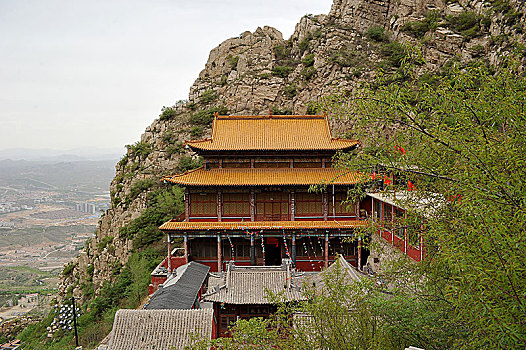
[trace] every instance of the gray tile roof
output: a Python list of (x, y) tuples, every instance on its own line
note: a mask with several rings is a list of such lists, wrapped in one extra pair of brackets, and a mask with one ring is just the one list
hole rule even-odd
[(196, 336), (200, 339), (211, 339), (212, 333), (213, 310), (209, 309), (179, 310), (130, 310), (122, 309), (117, 311), (115, 317), (109, 345), (109, 350), (133, 350), (142, 349), (146, 350), (179, 349), (183, 349), (192, 342), (193, 337)]
[(191, 309), (195, 302), (199, 291), (206, 279), (210, 268), (208, 266), (194, 262), (191, 262), (178, 268), (175, 274), (166, 281), (163, 286), (158, 289), (151, 297), (145, 308), (149, 310), (158, 309)]
[[(269, 268), (253, 267), (249, 268), (231, 267), (225, 274), (224, 278), (220, 279), (210, 278), (209, 283), (208, 294), (204, 296), (204, 301), (217, 302), (222, 302), (230, 304), (269, 304), (268, 295), (267, 291), (271, 291), (274, 293), (282, 293), (283, 298), (288, 301), (295, 300), (303, 300), (304, 298), (299, 290), (299, 277), (294, 276), (288, 268)], [(221, 282), (217, 288), (215, 284)]]
[(304, 285), (308, 285), (313, 286), (318, 289), (322, 289), (325, 285), (324, 278), (326, 274), (334, 271), (335, 269), (340, 268), (340, 271), (344, 279), (349, 283), (359, 281), (367, 275), (360, 272), (353, 266), (346, 261), (344, 257), (340, 255), (338, 259), (325, 270), (319, 273), (310, 276), (303, 281)]

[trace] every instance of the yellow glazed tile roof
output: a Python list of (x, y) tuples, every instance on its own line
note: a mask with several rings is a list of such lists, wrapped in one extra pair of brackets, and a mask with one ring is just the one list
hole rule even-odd
[(313, 185), (322, 183), (340, 185), (350, 185), (355, 184), (363, 180), (363, 175), (358, 172), (352, 172), (339, 169), (329, 168), (224, 168), (220, 169), (218, 168), (207, 170), (202, 167), (182, 174), (163, 178), (166, 181), (186, 186), (258, 186), (285, 185)]
[(344, 229), (365, 226), (367, 222), (363, 220), (328, 221), (255, 221), (233, 222), (185, 222), (172, 220), (165, 223), (159, 227), (162, 230), (168, 231), (191, 230), (249, 230), (272, 229), (282, 230), (283, 229)]
[(192, 141), (185, 143), (194, 149), (201, 150), (217, 151), (224, 150), (242, 151), (251, 150), (335, 150), (351, 148), (359, 143), (354, 140), (338, 139), (332, 137), (327, 117), (321, 116), (215, 116), (213, 123), (212, 135), (211, 139)]

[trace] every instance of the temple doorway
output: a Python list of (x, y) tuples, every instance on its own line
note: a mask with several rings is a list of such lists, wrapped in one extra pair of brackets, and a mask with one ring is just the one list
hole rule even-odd
[(281, 265), (282, 261), (281, 247), (279, 239), (271, 237), (266, 239), (265, 250), (265, 266), (277, 266)]

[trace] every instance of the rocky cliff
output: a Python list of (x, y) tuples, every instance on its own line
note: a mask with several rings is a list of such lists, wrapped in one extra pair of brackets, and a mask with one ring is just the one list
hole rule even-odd
[[(116, 166), (117, 174), (111, 185), (112, 205), (99, 222), (95, 237), (61, 275), (60, 297), (71, 291), (77, 296), (87, 297), (79, 286), (92, 282), (95, 295), (99, 292), (104, 281), (111, 280), (120, 266), (125, 264), (133, 248), (133, 241), (119, 230), (141, 215), (148, 205), (147, 193), (160, 181), (160, 176), (171, 174), (184, 169), (191, 161), (182, 146), (183, 140), (206, 137), (210, 130), (210, 122), (214, 112), (242, 115), (277, 114), (303, 114), (315, 112), (311, 104), (327, 94), (342, 89), (351, 90), (360, 82), (373, 80), (379, 70), (387, 73), (396, 72), (406, 52), (403, 41), (419, 47), (426, 63), (419, 66), (420, 74), (436, 72), (450, 60), (466, 62), (482, 59), (493, 64), (513, 50), (521, 50), (526, 57), (524, 46), (526, 5), (521, 1), (494, 0), (490, 1), (446, 0), (335, 0), (330, 13), (325, 15), (305, 15), (299, 22), (292, 37), (285, 40), (280, 32), (274, 28), (264, 27), (227, 40), (211, 51), (204, 68), (190, 89), (189, 99), (171, 107), (164, 108), (161, 115), (148, 127), (138, 143), (128, 147), (128, 153)], [(346, 133), (346, 122), (334, 120), (333, 125), (335, 134)]]

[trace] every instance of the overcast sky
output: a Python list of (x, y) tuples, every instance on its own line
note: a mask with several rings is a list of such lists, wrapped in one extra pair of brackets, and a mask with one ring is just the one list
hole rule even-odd
[(308, 13), (317, 14), (329, 12), (333, 0), (121, 0), (0, 0), (0, 149), (24, 147), (66, 149), (81, 147), (119, 148), (137, 141), (144, 130), (158, 115), (162, 106), (174, 104), (177, 100), (187, 99), (190, 86), (204, 67), (209, 51), (226, 39), (248, 30), (253, 31), (259, 26), (269, 25), (277, 28), (288, 38), (301, 17)]

